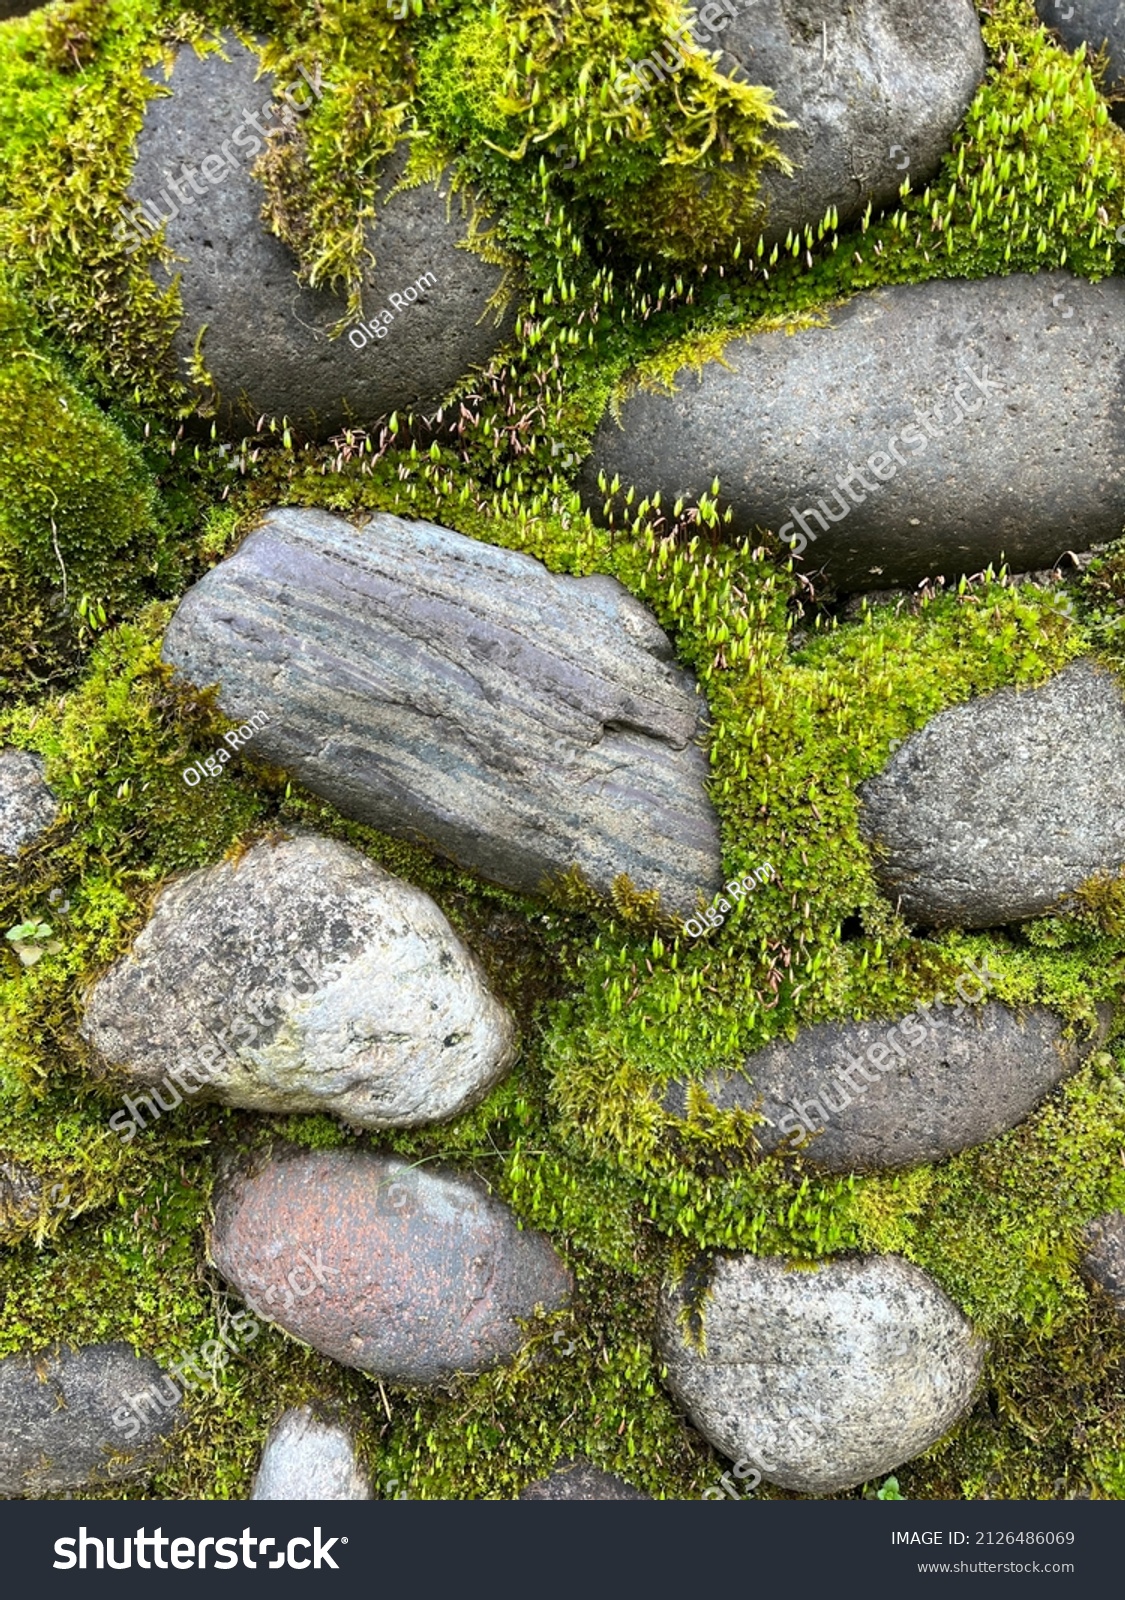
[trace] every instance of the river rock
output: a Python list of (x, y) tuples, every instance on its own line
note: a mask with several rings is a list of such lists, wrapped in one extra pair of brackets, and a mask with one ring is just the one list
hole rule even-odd
[[(269, 1301), (273, 1321), (318, 1351), (347, 1366), (404, 1384), (434, 1384), (509, 1361), (525, 1337), (517, 1321), (567, 1305), (571, 1289), (570, 1276), (543, 1234), (518, 1229), (514, 1215), (473, 1179), (362, 1151), (336, 1150), (316, 1152), (292, 1151), (269, 1157), (254, 1171), (230, 1175), (219, 1190), (210, 1247), (215, 1266), (255, 1310), (258, 1296)], [(288, 1275), (296, 1290), (281, 1307), (269, 1291), (281, 1284), (289, 1261), (306, 1264), (306, 1287)]]
[[(995, 1137), (1020, 1123), (1056, 1084), (1079, 1067), (1090, 1047), (1063, 1036), (1063, 1020), (1042, 1006), (1017, 1011), (997, 1002), (965, 1006), (960, 999), (939, 1000), (898, 1021), (830, 1022), (803, 1029), (794, 1042), (778, 1041), (749, 1057), (743, 1073), (712, 1073), (701, 1085), (717, 1109), (759, 1111), (766, 1121), (754, 1133), (764, 1150), (800, 1146), (808, 1163), (829, 1172), (875, 1172), (936, 1161)], [(682, 1115), (686, 1105), (686, 1086), (676, 1083), (665, 1099), (668, 1108)], [(960, 986), (969, 1000), (982, 998), (982, 983), (967, 973)]]
[[(188, 875), (164, 889), (132, 949), (92, 988), (82, 1031), (106, 1064), (125, 1070), (132, 1087), (152, 1090), (162, 1110), (179, 1104), (179, 1089), (240, 1107), (273, 1112), (327, 1112), (364, 1128), (414, 1126), (450, 1119), (481, 1100), (515, 1059), (515, 1029), (510, 1015), (489, 990), (482, 968), (429, 897), (347, 846), (315, 835), (259, 844), (240, 857)], [(110, 1123), (128, 1143), (124, 1124)]]
[(43, 834), (58, 814), (58, 803), (44, 780), (45, 764), (37, 755), (15, 748), (0, 750), (0, 858), (15, 859), (23, 847)]
[(638, 889), (659, 890), (664, 908), (690, 915), (721, 881), (718, 823), (704, 787), (709, 767), (700, 743), (704, 705), (692, 678), (674, 663), (670, 642), (647, 610), (610, 577), (559, 577), (533, 559), (427, 523), (378, 514), (362, 530), (319, 510), (274, 510), (231, 558), (212, 569), (185, 597), (165, 634), (164, 659), (199, 686), (218, 684), (220, 706), (239, 720), (268, 707), (269, 721), (255, 737), (255, 750), (352, 817), (435, 848), (493, 882), (535, 894), (575, 866), (603, 896), (624, 873)]
[[(300, 286), (295, 255), (260, 220), (266, 191), (251, 174), (268, 134), (306, 114), (315, 94), (332, 94), (310, 62), (307, 78), (279, 85), (269, 73), (258, 79), (259, 57), (226, 33), (222, 55), (199, 57), (189, 45), (177, 51), (169, 83), (171, 91), (147, 102), (129, 193), (139, 210), (166, 221), (165, 241), (178, 259), (153, 271), (162, 288), (178, 273), (183, 313), (173, 344), (183, 379), (191, 384), (191, 360), (203, 328), (202, 360), (224, 402), (221, 413), (234, 436), (253, 428), (259, 414), (286, 416), (310, 436), (324, 439), (350, 421), (368, 425), (396, 410), (435, 406), (471, 368), (486, 363), (511, 331), (510, 314), (498, 322), (488, 303), (501, 287), (502, 271), (465, 246), (472, 197), (462, 192), (451, 199), (449, 170), (436, 181), (393, 195), (405, 168), (405, 145), (386, 160), (374, 195), (378, 215), (365, 240), (376, 264), (366, 267), (362, 289), (363, 323), (386, 332), (329, 338), (346, 314), (346, 296)], [(152, 231), (122, 223), (117, 234), (127, 250)], [(184, 164), (196, 173), (197, 194)], [(153, 69), (155, 80), (164, 85), (163, 70)]]
[(1015, 571), (1053, 567), (1062, 553), (1117, 538), (1125, 519), (1125, 450), (1121, 449), (1122, 368), (1125, 363), (1125, 281), (1111, 277), (1098, 285), (1061, 273), (899, 286), (863, 294), (826, 313), (826, 325), (735, 340), (699, 372), (681, 370), (674, 394), (637, 390), (600, 423), (583, 475), (584, 492), (595, 511), (603, 504), (597, 471), (647, 495), (696, 498), (720, 478), (722, 503), (734, 510), (733, 533), (773, 529), (806, 566), (845, 591), (879, 590), (977, 571), (1005, 557)]
[(969, 0), (931, 0), (921, 11), (913, 0), (856, 0), (844, 8), (835, 0), (736, 0), (734, 20), (719, 36), (723, 56), (718, 70), (741, 81), (769, 86), (793, 128), (771, 131), (771, 140), (794, 168), (788, 176), (772, 165), (762, 171), (759, 192), (765, 208), (762, 229), (768, 242), (784, 239), (788, 231), (817, 225), (833, 205), (844, 228), (871, 203), (877, 208), (893, 206), (908, 174), (917, 188), (935, 173), (984, 75), (985, 52), (975, 5)]
[(345, 1426), (319, 1418), (310, 1406), (288, 1409), (271, 1428), (250, 1498), (256, 1500), (372, 1500), (371, 1484), (358, 1459), (354, 1437)]
[(153, 1404), (151, 1417), (142, 1404), (139, 1414), (127, 1405), (129, 1396), (150, 1391), (163, 1377), (155, 1361), (135, 1355), (125, 1343), (108, 1343), (50, 1353), (12, 1355), (0, 1360), (0, 1496), (36, 1498), (89, 1485), (144, 1477), (160, 1459), (164, 1439), (179, 1419)]
[(1082, 1263), (1084, 1274), (1107, 1295), (1121, 1319), (1125, 1322), (1125, 1213), (1115, 1211), (1106, 1213), (1094, 1219), (1085, 1230), (1084, 1238), (1085, 1250)]
[(657, 1334), (671, 1392), (703, 1436), (732, 1461), (749, 1461), (768, 1482), (810, 1494), (830, 1494), (880, 1476), (926, 1450), (950, 1429), (968, 1409), (981, 1370), (984, 1348), (961, 1313), (924, 1271), (894, 1256), (831, 1260), (813, 1269), (791, 1269), (783, 1259), (739, 1254), (714, 1258), (701, 1281), (687, 1280), (662, 1291)]
[(518, 1497), (521, 1501), (608, 1500), (648, 1501), (652, 1498), (636, 1489), (617, 1476), (601, 1471), (581, 1458), (560, 1463), (546, 1479), (537, 1481), (525, 1487)]
[(883, 888), (913, 925), (979, 928), (1019, 921), (1058, 908), (1060, 901), (1096, 873), (1114, 874), (1125, 861), (1125, 706), (1115, 676), (1083, 659), (1034, 689), (1007, 689), (943, 711), (901, 745), (881, 773), (860, 786), (861, 822)]
[[(1085, 43), (1088, 60), (1105, 49), (1108, 58), (1103, 87), (1108, 95), (1125, 95), (1125, 7), (1120, 0), (1035, 0), (1038, 16), (1057, 32), (1068, 49), (1075, 50)], [(1112, 109), (1117, 120), (1123, 120), (1123, 107), (1119, 101)]]

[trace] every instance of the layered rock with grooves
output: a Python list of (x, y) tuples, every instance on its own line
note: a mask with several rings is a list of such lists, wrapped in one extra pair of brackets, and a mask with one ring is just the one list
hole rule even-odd
[(861, 821), (884, 890), (914, 925), (983, 928), (1030, 918), (1056, 908), (1089, 878), (1115, 874), (1125, 862), (1125, 701), (1113, 674), (1085, 659), (1067, 667), (1038, 688), (1006, 689), (941, 712), (901, 745), (882, 772), (860, 787)]
[(68, 1350), (11, 1355), (0, 1360), (0, 1496), (36, 1498), (78, 1488), (145, 1477), (162, 1457), (165, 1439), (179, 1420), (152, 1401), (151, 1411), (129, 1409), (129, 1396), (144, 1393), (160, 1382), (162, 1375), (154, 1360), (136, 1356), (125, 1343), (107, 1343)]
[(704, 1271), (662, 1291), (658, 1337), (672, 1394), (704, 1436), (729, 1459), (749, 1461), (770, 1483), (811, 1494), (829, 1494), (880, 1476), (929, 1448), (956, 1424), (971, 1404), (985, 1350), (960, 1312), (926, 1272), (894, 1256), (831, 1260), (815, 1268), (791, 1268), (782, 1258), (742, 1255), (716, 1257)]
[(290, 1263), (303, 1263), (308, 1284), (279, 1308), (275, 1296), (270, 1302), (279, 1325), (315, 1349), (346, 1366), (405, 1384), (438, 1384), (462, 1373), (481, 1371), (511, 1360), (524, 1342), (521, 1320), (566, 1306), (571, 1292), (571, 1278), (544, 1234), (520, 1230), (510, 1209), (490, 1197), (478, 1181), (354, 1149), (317, 1152), (289, 1151), (264, 1159), (256, 1169), (230, 1175), (218, 1192), (210, 1244), (215, 1266), (252, 1307), (283, 1280)]
[(189, 590), (167, 630), (163, 658), (198, 686), (219, 684), (219, 705), (240, 721), (260, 708), (270, 714), (254, 748), (346, 813), (390, 833), (426, 844), (495, 883), (538, 894), (575, 868), (603, 896), (625, 875), (639, 891), (659, 890), (663, 909), (688, 915), (715, 893), (721, 878), (718, 822), (706, 793), (707, 761), (702, 746), (704, 704), (691, 677), (674, 663), (670, 642), (649, 612), (610, 577), (559, 577), (533, 559), (430, 524), (379, 514), (361, 528), (319, 511), (275, 510), (238, 550)]
[(414, 1126), (449, 1119), (480, 1101), (514, 1061), (516, 1044), (513, 1018), (490, 991), (482, 969), (429, 896), (343, 844), (313, 835), (260, 844), (240, 857), (183, 877), (164, 890), (130, 952), (96, 983), (87, 1005), (82, 1031), (107, 1064), (123, 1069), (137, 1093), (133, 1103), (143, 1122), (148, 1089), (166, 1111), (185, 1093), (259, 1111), (330, 1113), (362, 1127)]
[(1118, 538), (1125, 518), (1125, 282), (1114, 277), (1097, 284), (1060, 272), (1036, 276), (940, 281), (867, 292), (826, 313), (823, 326), (774, 331), (729, 343), (719, 359), (677, 374), (674, 394), (638, 389), (600, 423), (583, 475), (584, 493), (595, 510), (604, 500), (596, 474), (670, 501), (697, 498), (719, 477), (722, 502), (734, 509), (733, 531), (774, 530), (805, 565), (844, 590), (881, 590), (941, 574), (951, 578), (1006, 561), (1016, 571), (1053, 567), (1063, 553)]
[[(754, 1134), (763, 1149), (800, 1148), (807, 1163), (830, 1172), (875, 1172), (935, 1161), (991, 1139), (1019, 1124), (1051, 1089), (1083, 1062), (1090, 1045), (1065, 1034), (1063, 1020), (1043, 1006), (1016, 1010), (994, 1001), (980, 1006), (939, 1000), (898, 1021), (830, 1022), (804, 1029), (793, 1042), (778, 1041), (749, 1057), (743, 1072), (712, 1073), (701, 1084), (716, 1109), (759, 1112), (764, 1119)], [(665, 1105), (682, 1115), (686, 1107), (686, 1085), (680, 1083), (667, 1093)], [(973, 976), (964, 987), (971, 999), (982, 998), (982, 984)]]
[(259, 414), (283, 416), (314, 437), (326, 438), (348, 421), (370, 424), (396, 410), (434, 406), (471, 369), (487, 362), (511, 331), (510, 311), (500, 319), (489, 304), (501, 289), (503, 271), (465, 246), (473, 200), (465, 191), (451, 197), (451, 176), (394, 193), (405, 171), (405, 146), (388, 159), (378, 177), (375, 218), (366, 240), (371, 257), (362, 286), (363, 324), (383, 331), (352, 341), (347, 332), (331, 337), (348, 319), (346, 296), (299, 284), (296, 256), (261, 220), (266, 191), (252, 173), (265, 148), (311, 109), (316, 94), (332, 94), (313, 63), (289, 85), (260, 72), (258, 56), (225, 33), (222, 54), (197, 55), (190, 45), (178, 50), (169, 78), (153, 68), (154, 82), (171, 91), (148, 100), (130, 190), (138, 222), (119, 224), (118, 236), (128, 250), (150, 233), (143, 216), (165, 224), (164, 238), (176, 260), (153, 269), (162, 286), (178, 274), (183, 313), (173, 344), (184, 381), (192, 382), (197, 339), (203, 333), (200, 355), (221, 400), (224, 423), (235, 436), (252, 429)]

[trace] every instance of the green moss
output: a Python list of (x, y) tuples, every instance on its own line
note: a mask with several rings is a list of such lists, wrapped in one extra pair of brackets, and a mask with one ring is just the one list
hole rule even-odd
[(135, 604), (165, 565), (164, 532), (152, 480), (137, 449), (76, 385), (34, 332), (30, 318), (5, 289), (0, 292), (0, 592), (15, 628), (0, 643), (0, 691), (12, 684), (15, 675), (29, 668), (38, 676), (51, 661), (50, 633), (56, 633), (55, 651), (63, 652), (68, 634), (75, 645), (80, 633)]

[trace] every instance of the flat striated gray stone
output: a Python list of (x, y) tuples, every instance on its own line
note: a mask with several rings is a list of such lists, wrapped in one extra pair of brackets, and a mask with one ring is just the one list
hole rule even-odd
[(58, 803), (44, 780), (45, 765), (40, 757), (17, 748), (0, 750), (0, 858), (15, 859), (23, 847), (38, 838), (51, 825), (58, 813)]
[(146, 1476), (161, 1458), (165, 1438), (179, 1418), (162, 1418), (157, 1404), (154, 1417), (133, 1414), (126, 1402), (129, 1395), (149, 1388), (164, 1376), (154, 1361), (135, 1355), (125, 1343), (106, 1343), (77, 1349), (14, 1355), (0, 1359), (0, 1496), (33, 1498), (90, 1485), (137, 1479)]
[(1115, 677), (1089, 660), (1076, 662), (1036, 689), (1006, 689), (942, 712), (900, 746), (881, 773), (860, 786), (861, 822), (883, 888), (913, 925), (989, 927), (1033, 917), (1049, 910), (1094, 874), (1114, 874), (1125, 861), (1125, 703)]
[[(147, 102), (129, 194), (142, 210), (167, 223), (165, 240), (177, 258), (171, 270), (153, 268), (162, 287), (178, 272), (184, 314), (173, 345), (185, 382), (201, 329), (203, 361), (224, 401), (222, 412), (228, 429), (239, 436), (263, 413), (284, 416), (313, 437), (326, 438), (349, 421), (367, 425), (392, 412), (435, 406), (472, 368), (486, 363), (512, 330), (510, 312), (500, 322), (488, 303), (501, 286), (502, 270), (467, 248), (469, 195), (450, 196), (450, 173), (433, 183), (392, 195), (405, 167), (404, 148), (386, 161), (375, 190), (376, 218), (366, 238), (375, 263), (366, 269), (361, 297), (365, 323), (387, 329), (364, 340), (328, 336), (346, 314), (346, 296), (299, 286), (293, 251), (268, 231), (260, 218), (266, 190), (250, 173), (285, 112), (299, 120), (313, 100), (313, 88), (298, 77), (292, 87), (259, 72), (259, 57), (226, 33), (221, 56), (198, 57), (188, 45), (178, 50), (166, 93)], [(129, 229), (120, 235), (127, 243), (152, 231)]]
[[(273, 1319), (284, 1329), (341, 1364), (405, 1384), (438, 1384), (460, 1373), (480, 1372), (513, 1359), (524, 1339), (519, 1320), (565, 1307), (571, 1294), (571, 1278), (544, 1234), (519, 1230), (513, 1213), (474, 1179), (360, 1151), (288, 1151), (261, 1159), (256, 1170), (231, 1174), (219, 1187), (209, 1248), (216, 1267), (254, 1309), (257, 1296), (268, 1299)], [(270, 1292), (284, 1280), (295, 1289), (281, 1308)]]
[(522, 1501), (585, 1501), (594, 1500), (649, 1501), (652, 1497), (641, 1492), (616, 1475), (603, 1472), (581, 1458), (559, 1463), (548, 1478), (534, 1482), (524, 1488), (518, 1498)]
[(346, 1427), (320, 1418), (310, 1406), (287, 1409), (271, 1429), (250, 1496), (251, 1500), (372, 1500), (371, 1484), (358, 1459), (354, 1437)]
[[(1075, 50), (1085, 43), (1088, 60), (1105, 50), (1108, 58), (1103, 88), (1110, 95), (1125, 95), (1125, 8), (1120, 0), (1034, 0), (1040, 18), (1058, 33), (1068, 49)], [(1113, 109), (1116, 119), (1122, 120), (1123, 108), (1119, 102)]]
[(1085, 1248), (1082, 1263), (1083, 1273), (1107, 1295), (1121, 1319), (1125, 1323), (1125, 1213), (1115, 1211), (1105, 1213), (1092, 1221), (1085, 1230), (1084, 1239)]
[(843, 8), (837, 0), (735, 0), (736, 17), (720, 36), (720, 71), (745, 82), (769, 86), (794, 128), (772, 131), (771, 138), (795, 169), (790, 177), (769, 166), (762, 175), (759, 191), (765, 207), (763, 230), (768, 242), (784, 239), (788, 230), (818, 225), (830, 206), (837, 207), (841, 228), (859, 216), (870, 201), (876, 209), (893, 205), (908, 174), (916, 187), (935, 173), (984, 75), (985, 49), (973, 0), (930, 0), (920, 9), (915, 0), (857, 0)]
[[(81, 1031), (107, 1064), (123, 1069), (137, 1089), (154, 1090), (164, 1110), (178, 1103), (180, 1091), (250, 1109), (277, 1112), (326, 1112), (368, 1128), (415, 1126), (449, 1119), (479, 1102), (512, 1064), (516, 1052), (515, 1023), (489, 990), (483, 970), (430, 897), (344, 844), (314, 835), (259, 844), (240, 857), (188, 875), (165, 888), (130, 952), (96, 983), (89, 998)], [(122, 1121), (113, 1129), (129, 1143)]]
[(698, 375), (686, 368), (678, 374), (675, 394), (636, 392), (600, 424), (582, 478), (587, 502), (599, 509), (598, 469), (647, 495), (698, 497), (719, 476), (722, 502), (734, 508), (734, 533), (775, 530), (810, 570), (822, 570), (842, 590), (883, 590), (940, 574), (973, 573), (1005, 557), (1016, 572), (1053, 567), (1063, 553), (1118, 538), (1125, 514), (1125, 281), (1114, 278), (1095, 285), (1062, 272), (893, 287), (860, 295), (827, 313), (827, 325), (736, 340)]
[[(699, 1431), (729, 1459), (749, 1461), (768, 1482), (809, 1494), (827, 1494), (861, 1484), (917, 1456), (948, 1432), (968, 1409), (982, 1367), (984, 1348), (959, 1310), (924, 1271), (895, 1256), (830, 1260), (814, 1269), (790, 1269), (784, 1259), (741, 1254), (715, 1258), (699, 1278), (663, 1288), (658, 1320), (658, 1345), (668, 1367), (667, 1386)], [(684, 1321), (694, 1330), (691, 1342), (685, 1336)]]
[(535, 560), (426, 523), (379, 514), (362, 529), (319, 511), (274, 510), (233, 556), (213, 569), (185, 596), (166, 633), (163, 658), (198, 686), (218, 683), (221, 708), (238, 718), (268, 708), (269, 722), (255, 738), (255, 749), (352, 817), (430, 846), (496, 883), (537, 894), (574, 866), (604, 896), (623, 873), (641, 890), (659, 890), (664, 910), (690, 915), (721, 883), (718, 822), (704, 788), (709, 766), (700, 744), (705, 704), (651, 614), (612, 578), (556, 576)]
[[(998, 1002), (965, 1005), (960, 999), (939, 1000), (898, 1021), (830, 1022), (807, 1028), (792, 1042), (778, 1041), (749, 1057), (743, 1073), (713, 1073), (701, 1084), (717, 1109), (759, 1111), (766, 1120), (754, 1130), (762, 1149), (800, 1148), (809, 1164), (829, 1172), (875, 1172), (936, 1161), (1000, 1135), (1021, 1122), (1056, 1084), (1078, 1068), (1092, 1046), (1064, 1037), (1064, 1022), (1045, 1007), (1033, 1006), (1018, 1012)], [(665, 1098), (666, 1107), (682, 1115), (686, 1105), (685, 1085), (676, 1083)], [(971, 1000), (981, 999), (982, 983), (966, 974), (961, 991)]]

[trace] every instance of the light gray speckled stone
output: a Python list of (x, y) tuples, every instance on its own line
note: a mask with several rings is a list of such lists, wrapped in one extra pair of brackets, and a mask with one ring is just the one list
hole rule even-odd
[(0, 751), (0, 857), (15, 858), (23, 847), (37, 838), (51, 825), (58, 813), (58, 804), (44, 780), (45, 765), (40, 757), (20, 749), (10, 748)]
[(154, 1400), (141, 1405), (139, 1416), (128, 1408), (128, 1398), (160, 1386), (163, 1374), (153, 1360), (136, 1356), (125, 1343), (108, 1343), (55, 1353), (19, 1354), (0, 1359), (0, 1495), (32, 1498), (89, 1485), (144, 1477), (161, 1457), (164, 1438), (179, 1421), (174, 1409), (166, 1414)]
[(1089, 661), (1078, 661), (1036, 689), (1005, 689), (942, 712), (902, 744), (881, 773), (860, 786), (861, 820), (882, 885), (912, 923), (927, 926), (990, 927), (1045, 913), (1095, 873), (1114, 874), (1125, 861), (1125, 703), (1114, 676)]
[[(956, 999), (897, 1021), (829, 1022), (804, 1029), (792, 1043), (780, 1040), (749, 1057), (743, 1073), (712, 1073), (701, 1084), (717, 1109), (759, 1111), (766, 1120), (754, 1130), (757, 1141), (766, 1151), (808, 1140), (802, 1152), (807, 1163), (830, 1172), (874, 1172), (936, 1161), (997, 1136), (1020, 1123), (1052, 1088), (1080, 1065), (1092, 1046), (1063, 1036), (1064, 1022), (1045, 1007), (1029, 1007), (1018, 1013), (999, 1002), (967, 1006)], [(683, 1083), (670, 1089), (664, 1104), (682, 1116), (686, 1102)], [(967, 997), (979, 1000), (984, 992), (980, 981), (967, 975), (962, 981)]]
[(589, 504), (599, 509), (598, 469), (647, 495), (698, 497), (719, 476), (722, 502), (734, 508), (734, 532), (768, 529), (781, 534), (809, 571), (823, 569), (832, 583), (845, 590), (883, 590), (942, 573), (951, 577), (1006, 560), (1018, 571), (1053, 567), (1064, 552), (1119, 537), (1125, 512), (1125, 282), (1114, 277), (1097, 284), (1062, 273), (892, 287), (859, 295), (827, 315), (827, 325), (734, 341), (699, 373), (680, 371), (675, 394), (636, 391), (600, 423), (581, 481)]
[[(389, 310), (388, 334), (356, 350), (347, 336), (327, 337), (346, 315), (346, 297), (298, 285), (295, 256), (260, 220), (266, 190), (250, 173), (263, 148), (261, 135), (280, 125), (281, 85), (269, 74), (257, 79), (258, 57), (227, 34), (222, 56), (198, 57), (188, 45), (178, 51), (168, 88), (147, 103), (129, 195), (167, 223), (166, 242), (175, 253), (184, 313), (173, 346), (185, 381), (198, 334), (206, 326), (201, 355), (223, 400), (227, 429), (239, 436), (263, 413), (285, 416), (313, 437), (326, 438), (349, 421), (367, 425), (392, 412), (435, 405), (472, 368), (487, 362), (512, 329), (510, 309), (501, 323), (487, 305), (501, 284), (502, 270), (461, 246), (468, 233), (468, 195), (449, 196), (450, 175), (393, 196), (404, 166), (404, 152), (396, 152), (383, 167), (376, 193), (377, 218), (365, 241), (376, 262), (365, 271), (361, 302), (366, 320)], [(227, 171), (212, 184), (199, 171), (211, 156)], [(194, 165), (202, 196), (179, 174), (185, 163)], [(293, 98), (309, 102), (312, 92), (297, 78)], [(165, 174), (170, 171), (185, 196), (178, 202)], [(157, 282), (168, 283), (171, 273), (156, 266)], [(259, 117), (258, 133), (246, 119), (248, 112)], [(226, 142), (234, 168), (219, 153)]]
[(769, 85), (794, 128), (778, 130), (770, 137), (794, 168), (791, 177), (767, 166), (761, 180), (766, 241), (783, 240), (788, 230), (818, 224), (830, 206), (836, 206), (843, 228), (871, 202), (876, 208), (893, 205), (908, 172), (916, 188), (935, 172), (982, 79), (986, 55), (973, 0), (929, 0), (921, 11), (914, 0), (857, 0), (843, 8), (837, 0), (738, 0), (736, 17), (719, 37), (724, 54), (719, 70), (744, 82)]
[(555, 576), (537, 561), (430, 524), (379, 514), (361, 529), (319, 511), (275, 510), (238, 550), (189, 590), (166, 633), (163, 658), (200, 687), (219, 683), (219, 704), (236, 719), (267, 709), (270, 721), (255, 738), (255, 749), (352, 817), (430, 846), (496, 883), (538, 894), (574, 866), (605, 897), (623, 873), (641, 890), (659, 890), (664, 909), (689, 915), (718, 888), (721, 876), (718, 822), (706, 792), (708, 763), (701, 744), (705, 704), (652, 615), (612, 578)]
[(256, 1500), (372, 1500), (370, 1481), (357, 1459), (355, 1440), (349, 1430), (339, 1424), (319, 1418), (309, 1406), (288, 1409), (271, 1428), (250, 1498)]
[[(177, 1072), (206, 1098), (261, 1111), (325, 1111), (363, 1127), (412, 1126), (449, 1119), (477, 1103), (510, 1066), (516, 1051), (513, 1019), (489, 991), (482, 969), (429, 897), (342, 843), (313, 836), (257, 845), (240, 858), (185, 876), (164, 890), (130, 952), (96, 983), (89, 997), (82, 1030), (107, 1063), (124, 1069), (137, 1087), (154, 1088)], [(226, 1052), (202, 1075), (203, 1047), (218, 1038)], [(302, 970), (301, 952), (313, 952), (312, 971)]]
[(956, 1307), (924, 1271), (894, 1256), (831, 1260), (813, 1270), (790, 1270), (782, 1258), (741, 1255), (715, 1258), (705, 1273), (707, 1294), (701, 1310), (705, 1355), (685, 1341), (680, 1319), (704, 1284), (685, 1282), (662, 1291), (657, 1342), (668, 1367), (667, 1385), (694, 1425), (729, 1459), (749, 1461), (773, 1484), (815, 1495), (849, 1488), (887, 1472), (924, 1451), (953, 1427), (970, 1405), (985, 1351)]

